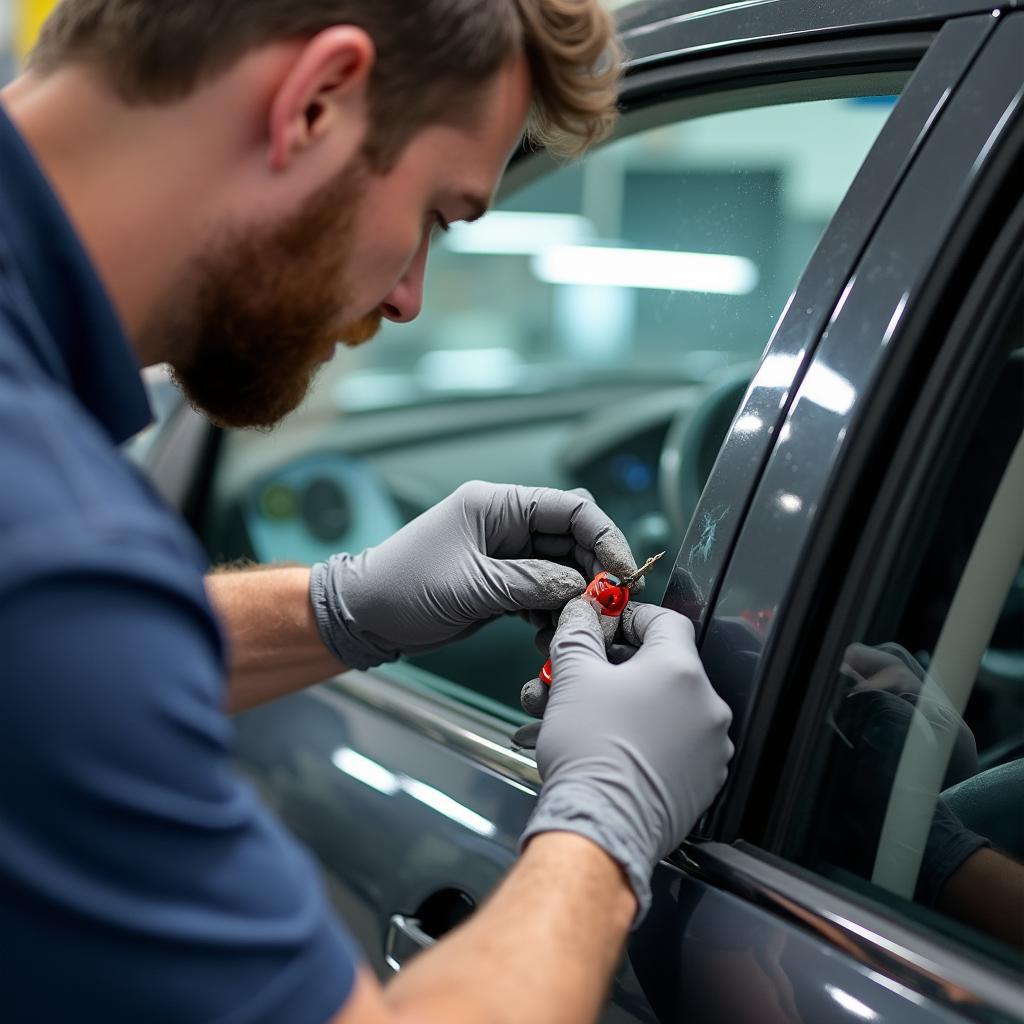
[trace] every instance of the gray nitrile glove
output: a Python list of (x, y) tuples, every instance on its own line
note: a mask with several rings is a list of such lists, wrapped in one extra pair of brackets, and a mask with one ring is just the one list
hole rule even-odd
[[(556, 610), (584, 590), (587, 580), (601, 570), (627, 575), (637, 567), (625, 538), (587, 493), (476, 482), (468, 483), (381, 544), (358, 555), (339, 554), (311, 569), (310, 597), (321, 636), (330, 650), (347, 666), (363, 670), (408, 654), (432, 650), (466, 636), (500, 614)], [(558, 563), (571, 561), (577, 569)]]
[(675, 612), (649, 605), (629, 605), (621, 619), (624, 638), (639, 649), (631, 659), (616, 665), (608, 661), (597, 611), (580, 598), (567, 604), (551, 647), (554, 679), (537, 743), (537, 765), (544, 784), (536, 808), (521, 839), (521, 846), (541, 831), (571, 831), (591, 839), (622, 865), (638, 899), (638, 922), (650, 904), (649, 880), (657, 861), (683, 840), (724, 783), (733, 748), (727, 735), (732, 713), (711, 687), (696, 653), (692, 623)]
[[(613, 665), (626, 661), (634, 654), (637, 648), (625, 642), (615, 642), (620, 635), (621, 618), (599, 614), (598, 621), (604, 640), (608, 659)], [(550, 694), (550, 688), (538, 676), (528, 681), (521, 689), (520, 702), (524, 711), (538, 720), (543, 718)], [(522, 726), (513, 734), (512, 741), (515, 746), (527, 749), (535, 749), (542, 722), (536, 721)], [(555, 634), (555, 629), (540, 628), (535, 643), (545, 658), (550, 655), (550, 646)]]

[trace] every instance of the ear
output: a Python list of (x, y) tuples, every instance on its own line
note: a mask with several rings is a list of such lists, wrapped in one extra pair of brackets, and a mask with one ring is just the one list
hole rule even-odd
[(274, 173), (284, 172), (299, 156), (336, 131), (342, 147), (352, 150), (349, 154), (339, 151), (332, 155), (335, 163), (351, 156), (361, 147), (367, 128), (369, 79), (375, 62), (375, 46), (366, 32), (354, 26), (337, 26), (320, 32), (302, 48), (272, 98), (270, 110), (268, 165)]

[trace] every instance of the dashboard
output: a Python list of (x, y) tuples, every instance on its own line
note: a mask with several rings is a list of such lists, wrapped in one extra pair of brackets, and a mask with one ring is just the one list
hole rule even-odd
[[(636, 394), (588, 388), (557, 397), (533, 396), (482, 403), (466, 402), (337, 417), (268, 435), (228, 434), (219, 461), (203, 539), (216, 562), (249, 559), (262, 563), (289, 561), (311, 564), (340, 551), (358, 551), (379, 543), (469, 478), (539, 486), (587, 489), (625, 532), (638, 558), (666, 550), (670, 553), (649, 580), (644, 598), (660, 601), (681, 536), (662, 504), (665, 441), (696, 413), (713, 390), (702, 384), (636, 390)], [(420, 669), (516, 709), (520, 687), (540, 666), (531, 628), (516, 618), (503, 618), (456, 645), (410, 660)], [(729, 420), (713, 441), (717, 452)]]

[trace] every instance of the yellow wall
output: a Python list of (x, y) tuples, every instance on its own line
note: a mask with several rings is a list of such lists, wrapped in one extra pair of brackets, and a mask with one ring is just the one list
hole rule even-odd
[(18, 59), (23, 58), (35, 42), (40, 27), (47, 16), (56, 4), (56, 0), (15, 0), (15, 46)]

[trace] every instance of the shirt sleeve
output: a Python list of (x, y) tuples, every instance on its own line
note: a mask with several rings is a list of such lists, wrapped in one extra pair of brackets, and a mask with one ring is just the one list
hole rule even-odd
[(334, 920), (311, 861), (230, 767), (233, 731), (226, 716), (219, 636), (195, 572), (175, 583), (173, 559), (129, 542), (81, 552), (49, 552), (50, 566), (0, 590), (0, 903), (1, 1007), (10, 1020), (93, 1019), (111, 1021), (325, 1024), (344, 1004), (354, 983), (356, 957), (351, 940)]

